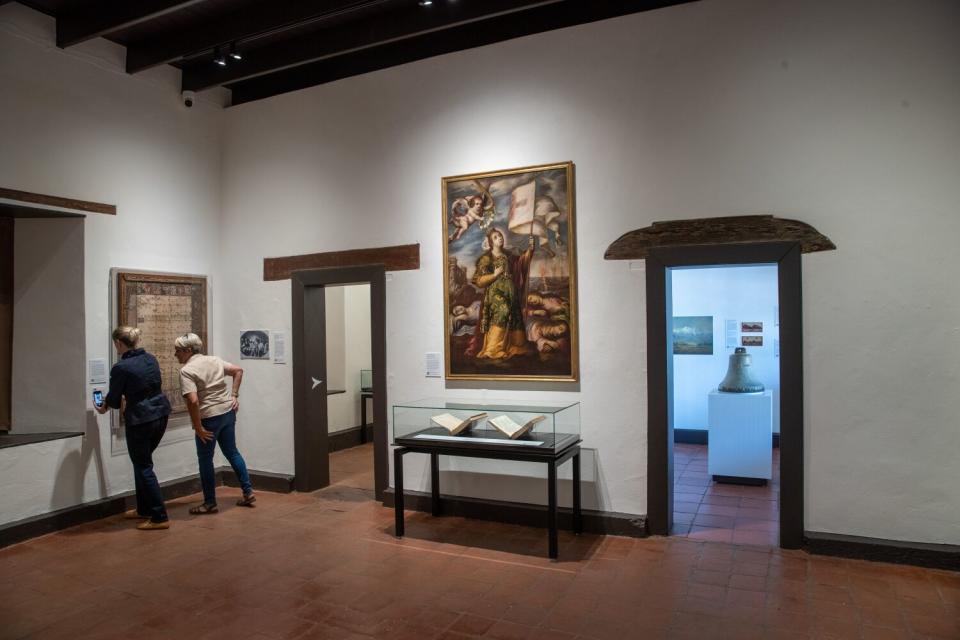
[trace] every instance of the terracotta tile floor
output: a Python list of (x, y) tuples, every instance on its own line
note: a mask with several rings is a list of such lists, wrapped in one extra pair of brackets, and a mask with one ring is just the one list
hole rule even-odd
[(674, 517), (673, 534), (699, 540), (740, 544), (777, 546), (779, 533), (779, 448), (773, 449), (773, 478), (766, 486), (758, 487), (727, 484), (714, 482), (707, 472), (707, 445), (676, 444), (674, 450)]
[[(547, 561), (544, 530), (407, 512), (407, 538), (393, 538), (393, 512), (370, 499), (370, 490), (350, 486), (350, 479), (364, 474), (358, 462), (331, 487), (312, 494), (261, 494), (255, 510), (231, 506), (239, 490), (220, 488), (222, 512), (211, 516), (188, 516), (187, 507), (199, 497), (170, 502), (171, 530), (141, 533), (116, 516), (0, 550), (0, 638), (251, 639), (388, 638), (398, 640), (489, 638), (503, 640), (677, 638), (775, 638), (960, 638), (960, 574), (815, 556), (767, 547), (696, 541), (682, 537), (635, 539), (561, 533), (560, 562)], [(341, 458), (359, 459), (361, 452), (349, 452)]]
[(373, 443), (361, 445), (332, 453), (329, 459), (331, 485), (338, 485), (374, 491), (374, 476)]

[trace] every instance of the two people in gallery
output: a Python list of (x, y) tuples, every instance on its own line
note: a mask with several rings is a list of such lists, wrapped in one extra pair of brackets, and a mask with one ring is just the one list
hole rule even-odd
[[(214, 356), (202, 355), (203, 345), (201, 338), (195, 334), (189, 333), (175, 339), (175, 356), (182, 366), (180, 372), (180, 385), (196, 436), (195, 440), (204, 499), (202, 503), (190, 509), (191, 514), (209, 514), (218, 512), (215, 490), (216, 484), (213, 457), (217, 443), (233, 469), (242, 488), (243, 496), (237, 501), (237, 505), (252, 507), (256, 499), (245, 462), (237, 447), (235, 433), (236, 415), (239, 409), (239, 392), (243, 375), (242, 368)], [(232, 378), (232, 384), (227, 385), (226, 377)]]
[(128, 453), (134, 469), (136, 508), (125, 512), (124, 518), (144, 520), (136, 527), (142, 530), (169, 529), (169, 520), (153, 465), (152, 454), (164, 435), (172, 408), (162, 389), (161, 372), (156, 358), (139, 346), (142, 331), (133, 327), (119, 326), (112, 333), (113, 343), (120, 360), (111, 368), (108, 392), (102, 404), (93, 406), (98, 413), (104, 414), (110, 409), (120, 409), (123, 400), (123, 413)]

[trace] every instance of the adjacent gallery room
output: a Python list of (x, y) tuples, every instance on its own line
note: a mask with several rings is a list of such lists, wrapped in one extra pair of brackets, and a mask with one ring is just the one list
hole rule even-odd
[(747, 544), (777, 545), (779, 508), (779, 326), (777, 265), (763, 265), (672, 268), (668, 271), (671, 313), (668, 331), (672, 339), (670, 379), (674, 441), (674, 495), (673, 534), (698, 539)]

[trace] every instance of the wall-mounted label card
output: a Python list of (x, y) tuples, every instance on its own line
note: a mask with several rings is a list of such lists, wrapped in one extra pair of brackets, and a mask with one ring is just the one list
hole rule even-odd
[(286, 359), (285, 346), (286, 336), (285, 332), (271, 332), (271, 337), (273, 344), (273, 360), (274, 364), (286, 364)]
[(736, 348), (739, 344), (739, 325), (737, 320), (725, 319), (725, 347), (729, 349)]
[(443, 363), (442, 354), (439, 352), (425, 352), (425, 377), (438, 378), (442, 377)]
[(108, 373), (107, 360), (103, 358), (88, 359), (88, 384), (93, 385), (106, 384), (108, 381)]

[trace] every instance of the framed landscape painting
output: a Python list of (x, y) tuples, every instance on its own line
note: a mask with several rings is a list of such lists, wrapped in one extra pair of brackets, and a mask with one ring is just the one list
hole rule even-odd
[(713, 355), (713, 316), (682, 316), (673, 318), (673, 353), (677, 355)]
[(442, 178), (444, 269), (445, 374), (450, 379), (568, 381), (578, 380), (578, 351), (574, 195), (574, 168), (571, 162)]

